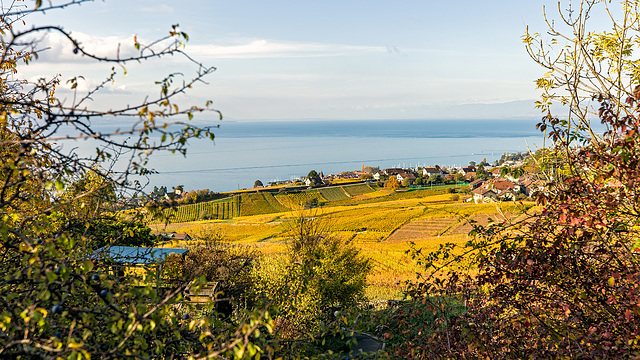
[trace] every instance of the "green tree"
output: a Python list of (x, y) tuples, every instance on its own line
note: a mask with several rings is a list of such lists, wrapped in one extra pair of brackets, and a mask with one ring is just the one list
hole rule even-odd
[(353, 243), (331, 236), (327, 221), (316, 213), (301, 213), (289, 231), (291, 238), (287, 246), (287, 253), (283, 257), (266, 259), (256, 268), (255, 294), (258, 298), (271, 299), (280, 310), (277, 320), (279, 334), (288, 337), (299, 337), (305, 335), (314, 335), (323, 330), (322, 324), (330, 319), (336, 309), (345, 309), (356, 306), (365, 299), (366, 277), (371, 268), (371, 263)]
[(254, 182), (254, 186), (253, 187), (255, 188), (264, 187), (263, 183), (259, 180), (257, 180)]
[(443, 182), (442, 176), (438, 174), (434, 174), (434, 175), (429, 176), (428, 180), (426, 181), (430, 184), (439, 184)]
[(476, 169), (476, 174), (475, 179), (478, 179), (487, 180), (489, 177), (488, 173), (485, 170), (483, 165), (481, 164), (479, 164)]

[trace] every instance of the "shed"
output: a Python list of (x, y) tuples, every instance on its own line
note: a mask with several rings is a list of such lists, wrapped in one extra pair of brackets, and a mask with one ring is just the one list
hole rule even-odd
[(162, 261), (171, 254), (175, 254), (182, 255), (187, 253), (189, 249), (156, 248), (119, 246), (105, 246), (95, 251), (94, 256), (101, 260), (105, 260), (109, 259), (120, 265), (131, 265), (129, 266), (152, 264), (157, 263)]

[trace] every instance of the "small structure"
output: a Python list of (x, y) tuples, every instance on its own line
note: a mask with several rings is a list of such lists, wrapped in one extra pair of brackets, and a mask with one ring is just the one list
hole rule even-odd
[(141, 247), (116, 246), (105, 246), (95, 251), (93, 254), (94, 259), (100, 261), (111, 264), (111, 269), (116, 276), (124, 276), (124, 267), (140, 267), (145, 268), (156, 267), (156, 286), (160, 289), (160, 279), (162, 272), (162, 268), (164, 261), (169, 255), (173, 254), (184, 255), (190, 250), (188, 249), (155, 248)]
[(189, 249), (152, 248), (142, 247), (116, 246), (105, 246), (95, 251), (94, 256), (101, 260), (110, 260), (120, 265), (126, 265), (133, 266), (159, 263), (163, 261), (171, 254), (177, 254), (182, 255), (187, 253)]
[(165, 234), (161, 234), (162, 240), (165, 241), (186, 241), (191, 240), (191, 238), (188, 234), (184, 233), (179, 233), (173, 232), (171, 233)]

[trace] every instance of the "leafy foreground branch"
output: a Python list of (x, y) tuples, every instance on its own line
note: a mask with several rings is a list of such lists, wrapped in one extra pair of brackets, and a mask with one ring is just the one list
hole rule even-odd
[[(413, 297), (414, 309), (400, 318), (410, 319), (423, 312), (430, 313), (436, 318), (428, 330), (403, 341), (396, 350), (400, 354), (412, 354), (417, 358), (436, 353), (443, 357), (462, 358), (488, 357), (493, 358), (628, 358), (640, 355), (640, 254), (638, 247), (640, 225), (638, 199), (640, 188), (640, 150), (638, 117), (631, 115), (617, 118), (607, 98), (599, 97), (601, 121), (610, 127), (603, 141), (595, 141), (571, 150), (567, 160), (574, 171), (536, 196), (542, 210), (525, 221), (495, 223), (486, 227), (476, 227), (476, 238), (466, 245), (475, 259), (476, 273), (452, 271), (445, 277), (416, 284), (410, 291)], [(565, 130), (554, 117), (543, 121), (563, 138)], [(423, 259), (429, 266), (451, 254), (448, 250)], [(451, 304), (465, 304), (467, 310), (452, 314)]]
[[(140, 191), (146, 175), (154, 171), (146, 168), (149, 155), (160, 150), (184, 153), (189, 138), (214, 138), (211, 129), (192, 126), (188, 121), (195, 113), (210, 110), (208, 101), (204, 106), (178, 104), (177, 97), (216, 69), (196, 62), (182, 51), (188, 36), (173, 26), (167, 37), (144, 44), (134, 38), (131, 44), (120, 47), (126, 57), (119, 52), (103, 57), (90, 53), (68, 32), (59, 27), (26, 25), (29, 14), (45, 11), (58, 11), (85, 0), (43, 5), (41, 1), (13, 2), (3, 8), (0, 17), (0, 358), (23, 359), (47, 358), (68, 359), (124, 359), (241, 358), (269, 352), (264, 337), (271, 329), (271, 314), (265, 309), (239, 312), (231, 322), (226, 320), (210, 306), (197, 314), (183, 301), (186, 288), (197, 291), (205, 282), (197, 272), (170, 288), (161, 287), (156, 267), (126, 272), (94, 257), (94, 249), (106, 245), (150, 245), (154, 240), (148, 229), (136, 223), (121, 222), (116, 215), (122, 196)], [(169, 55), (181, 56), (193, 69), (192, 77), (178, 82), (180, 74), (170, 74), (150, 85), (159, 87), (158, 95), (146, 98), (138, 104), (116, 105), (108, 111), (90, 107), (101, 102), (101, 95), (106, 85), (118, 80), (118, 72), (113, 67), (109, 76), (84, 94), (77, 89), (82, 76), (69, 78), (70, 91), (62, 89), (64, 80), (60, 74), (33, 82), (20, 77), (31, 63), (38, 61), (41, 52), (68, 51), (89, 62), (123, 65), (129, 62), (159, 61)], [(126, 130), (107, 133), (97, 132), (93, 126), (95, 119), (114, 116)], [(93, 153), (79, 153), (72, 141), (83, 141), (96, 147)], [(44, 43), (51, 34), (61, 34), (63, 46), (50, 48)]]

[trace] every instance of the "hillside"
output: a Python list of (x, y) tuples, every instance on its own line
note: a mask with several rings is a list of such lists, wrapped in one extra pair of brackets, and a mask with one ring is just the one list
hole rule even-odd
[[(346, 190), (336, 187), (331, 194), (315, 190), (290, 194), (244, 194), (227, 201), (232, 210), (234, 204), (239, 204), (241, 216), (202, 221), (186, 221), (167, 225), (152, 225), (155, 232), (168, 232), (189, 233), (195, 238), (202, 232), (215, 232), (223, 241), (253, 246), (265, 254), (281, 253), (285, 248), (294, 220), (303, 215), (321, 219), (327, 233), (355, 243), (374, 261), (374, 269), (367, 279), (369, 286), (369, 296), (375, 298), (396, 298), (400, 296), (401, 282), (414, 279), (419, 267), (406, 252), (414, 243), (426, 251), (435, 250), (445, 242), (462, 243), (468, 240), (467, 233), (473, 228), (468, 219), (487, 223), (489, 218), (502, 220), (501, 214), (515, 213), (522, 204), (511, 202), (499, 204), (476, 204), (452, 200), (450, 189), (420, 190), (392, 193), (382, 189), (372, 190), (368, 193), (345, 200), (338, 190), (346, 194)], [(316, 199), (324, 205), (303, 211), (301, 205), (310, 199)], [(167, 247), (196, 245), (197, 241), (166, 244)], [(178, 208), (177, 213), (182, 214), (188, 210)]]

